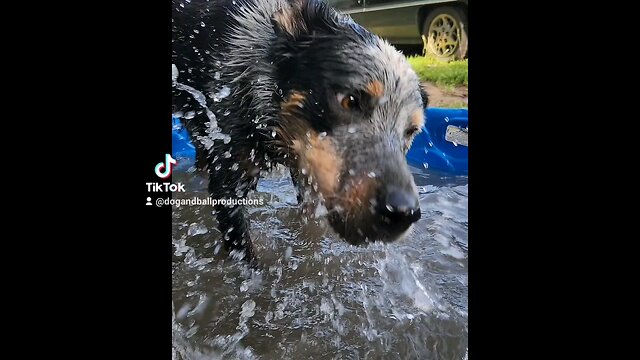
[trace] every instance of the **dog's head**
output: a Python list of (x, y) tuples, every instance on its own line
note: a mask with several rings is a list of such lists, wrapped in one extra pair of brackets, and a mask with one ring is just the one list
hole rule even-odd
[(275, 99), (280, 105), (279, 121), (275, 129), (293, 159), (292, 165), (298, 172), (308, 194), (324, 201), (331, 227), (350, 243), (361, 244), (370, 241), (393, 241), (401, 237), (420, 216), (418, 192), (404, 157), (416, 134), (422, 130), (427, 98), (416, 75), (402, 54), (386, 42), (317, 0), (295, 0), (290, 7), (283, 8), (273, 15), (272, 20), (276, 37), (271, 56), (277, 69), (278, 94)]

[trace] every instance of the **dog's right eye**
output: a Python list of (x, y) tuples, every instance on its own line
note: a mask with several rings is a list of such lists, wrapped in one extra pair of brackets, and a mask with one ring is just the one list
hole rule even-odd
[(407, 138), (411, 138), (412, 137), (418, 133), (419, 133), (421, 129), (417, 127), (412, 127), (406, 130), (405, 131), (405, 135)]
[(337, 94), (337, 99), (341, 106), (346, 110), (353, 110), (359, 108), (359, 102), (358, 98), (354, 95), (350, 94)]

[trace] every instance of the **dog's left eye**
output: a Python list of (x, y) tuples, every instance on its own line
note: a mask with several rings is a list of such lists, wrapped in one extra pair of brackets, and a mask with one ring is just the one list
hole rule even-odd
[(405, 136), (408, 137), (408, 138), (413, 136), (419, 132), (421, 130), (417, 127), (411, 127), (405, 131)]
[(347, 110), (351, 110), (359, 108), (359, 100), (356, 95), (350, 94), (338, 94), (337, 97), (338, 102), (340, 103), (343, 108)]

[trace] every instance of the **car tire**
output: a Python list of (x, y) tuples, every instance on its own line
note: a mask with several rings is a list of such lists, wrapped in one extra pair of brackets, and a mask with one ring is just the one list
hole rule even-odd
[(461, 60), (467, 57), (468, 49), (468, 25), (465, 11), (459, 8), (451, 7), (440, 7), (430, 10), (426, 17), (422, 27), (422, 36), (424, 48), (424, 52), (426, 56), (431, 56), (443, 61)]

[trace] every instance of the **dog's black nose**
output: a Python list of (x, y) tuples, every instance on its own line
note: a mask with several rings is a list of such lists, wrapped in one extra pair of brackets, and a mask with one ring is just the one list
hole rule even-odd
[(412, 223), (420, 219), (421, 215), (418, 197), (413, 192), (393, 187), (387, 190), (384, 200), (380, 203), (378, 207), (380, 215), (384, 216), (390, 220), (390, 225), (407, 228)]

